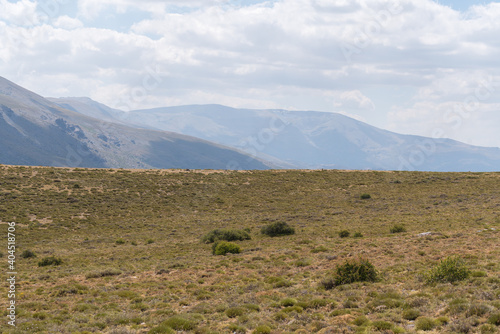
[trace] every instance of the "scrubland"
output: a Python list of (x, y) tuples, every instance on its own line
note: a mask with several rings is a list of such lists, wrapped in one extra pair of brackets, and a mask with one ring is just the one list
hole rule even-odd
[[(0, 166), (0, 230), (7, 235), (7, 222), (16, 221), (17, 328), (9, 328), (6, 316), (0, 325), (4, 333), (323, 333), (499, 333), (500, 326), (500, 173), (441, 173), (354, 171), (245, 171), (123, 170)], [(366, 260), (376, 269), (375, 281), (328, 285), (337, 275), (339, 266)], [(213, 230), (222, 228), (248, 234), (249, 238), (231, 241), (239, 246), (239, 254), (214, 255), (207, 236)], [(446, 258), (458, 258), (467, 270), (467, 276), (451, 282), (430, 279), (431, 272)], [(272, 237), (261, 233), (262, 227), (275, 223), (285, 223), (294, 229), (294, 234)], [(3, 237), (0, 261), (7, 267), (7, 243)], [(7, 284), (0, 287), (1, 301), (7, 300)], [(2, 314), (7, 315), (6, 304), (2, 302)]]

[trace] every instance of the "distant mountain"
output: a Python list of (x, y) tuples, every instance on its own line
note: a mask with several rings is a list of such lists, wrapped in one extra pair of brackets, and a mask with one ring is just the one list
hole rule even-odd
[[(113, 117), (117, 120), (138, 126), (147, 126), (201, 138), (239, 149), (257, 157), (271, 161), (284, 168), (321, 168), (436, 171), (500, 171), (500, 149), (473, 146), (448, 139), (435, 139), (418, 136), (403, 135), (377, 128), (337, 113), (306, 111), (265, 110), (235, 109), (219, 105), (193, 105), (124, 112), (113, 112)], [(65, 101), (77, 110), (77, 106), (70, 100)], [(92, 112), (88, 110), (82, 112)]]
[[(89, 99), (71, 99), (71, 105), (65, 103), (61, 100), (56, 104), (5, 79), (0, 77), (0, 164), (88, 167), (141, 168), (181, 168), (204, 169), (269, 169), (267, 164), (234, 149), (200, 139), (176, 133), (131, 127), (114, 118), (113, 111), (106, 107), (97, 112), (101, 105)], [(86, 110), (90, 116), (96, 116), (100, 119), (83, 115)]]

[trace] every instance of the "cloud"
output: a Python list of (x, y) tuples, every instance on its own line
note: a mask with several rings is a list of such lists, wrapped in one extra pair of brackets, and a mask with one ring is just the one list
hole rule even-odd
[(499, 146), (498, 129), (500, 122), (500, 76), (493, 76), (488, 73), (479, 71), (472, 71), (468, 73), (444, 73), (427, 87), (422, 88), (416, 96), (412, 105), (408, 107), (394, 107), (388, 116), (390, 120), (389, 128), (394, 131), (403, 133), (424, 135), (433, 137), (457, 139), (471, 144), (487, 146)]
[(40, 21), (40, 17), (37, 11), (37, 4), (35, 1), (23, 0), (15, 2), (10, 2), (7, 0), (0, 0), (0, 20), (6, 21), (8, 23), (19, 26), (32, 26), (38, 24)]
[(346, 91), (338, 93), (339, 105), (340, 108), (356, 109), (375, 110), (375, 105), (369, 98), (364, 95), (358, 90), (352, 91)]
[(83, 23), (79, 20), (68, 16), (60, 16), (55, 20), (53, 24), (54, 26), (62, 29), (69, 30), (75, 29), (83, 27)]
[[(459, 12), (430, 0), (408, 0), (336, 1), (314, 0), (240, 1), (215, 0), (211, 1), (109, 0), (78, 0), (78, 15), (55, 16), (51, 22), (44, 20), (38, 2), (25, 0), (14, 3), (0, 0), (0, 72), (42, 94), (90, 95), (110, 105), (142, 87), (149, 68), (160, 68), (164, 80), (153, 89), (148, 89), (134, 107), (198, 103), (224, 103), (240, 107), (264, 107), (334, 111), (361, 115), (369, 120), (380, 119), (377, 125), (391, 129), (428, 135), (434, 128), (443, 126), (442, 116), (448, 109), (474, 92), (479, 82), (488, 76), (500, 77), (500, 4), (491, 4), (471, 7), (467, 12)], [(109, 15), (131, 18), (136, 14), (138, 18), (125, 30), (110, 25), (106, 30), (89, 26)], [(486, 128), (497, 120), (492, 109), (498, 102), (498, 93), (479, 105), (476, 121), (487, 120)], [(394, 91), (400, 89), (415, 93), (406, 99), (394, 99)], [(450, 136), (457, 139), (464, 138), (467, 131), (449, 131)], [(477, 138), (485, 138), (486, 131), (476, 128)]]
[(167, 9), (178, 8), (196, 8), (219, 5), (231, 1), (229, 0), (159, 0), (146, 0), (142, 1), (128, 0), (78, 0), (79, 15), (87, 19), (92, 19), (98, 17), (105, 9), (110, 8), (120, 13), (124, 13), (128, 10), (149, 12), (160, 17), (166, 13)]

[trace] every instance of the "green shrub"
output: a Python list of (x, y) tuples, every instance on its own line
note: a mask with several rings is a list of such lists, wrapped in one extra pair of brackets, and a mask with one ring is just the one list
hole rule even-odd
[(293, 235), (295, 232), (294, 228), (290, 226), (285, 222), (277, 222), (265, 226), (261, 228), (261, 233), (269, 236), (272, 237), (288, 235)]
[(271, 328), (269, 326), (265, 325), (260, 325), (251, 333), (254, 334), (270, 334), (271, 332)]
[(295, 306), (293, 305), (297, 304), (297, 300), (293, 298), (286, 298), (280, 301), (281, 306), (287, 307), (290, 306)]
[(337, 309), (333, 311), (328, 315), (331, 317), (335, 317), (344, 315), (349, 314), (351, 314), (351, 311), (346, 309)]
[(124, 240), (121, 238), (118, 239), (114, 242), (118, 245), (120, 245), (125, 244), (125, 240)]
[(494, 313), (496, 314), (492, 314), (488, 319), (488, 323), (491, 324), (498, 326), (500, 326), (500, 313)]
[(365, 316), (364, 315), (360, 315), (353, 320), (353, 324), (355, 324), (357, 326), (362, 326), (368, 323), (369, 323), (369, 319)]
[(471, 277), (487, 277), (487, 273), (483, 271), (475, 271), (471, 272)]
[(468, 311), (467, 309), (466, 315), (467, 317), (478, 316), (482, 316), (490, 312), (490, 308), (488, 305), (484, 304), (473, 304), (471, 305), (470, 305)]
[(165, 325), (175, 330), (180, 331), (187, 331), (195, 329), (197, 326), (199, 321), (196, 317), (184, 315), (176, 315), (163, 322), (162, 325)]
[(328, 290), (340, 285), (348, 284), (356, 282), (373, 282), (377, 281), (377, 272), (374, 266), (368, 260), (364, 259), (359, 259), (357, 260), (351, 260), (353, 261), (346, 260), (344, 264), (337, 266), (335, 276), (331, 279), (325, 280), (322, 284), (324, 288)]
[(427, 283), (436, 282), (450, 282), (450, 283), (467, 279), (471, 273), (462, 259), (456, 256), (450, 256), (442, 261), (428, 272), (427, 277)]
[(327, 305), (332, 303), (332, 301), (327, 299), (315, 298), (308, 303), (307, 307), (309, 308), (313, 308), (315, 309), (327, 306)]
[(374, 321), (372, 324), (372, 326), (378, 330), (390, 330), (395, 326), (391, 323), (386, 321)]
[(288, 319), (289, 316), (285, 313), (281, 311), (279, 312), (278, 312), (273, 315), (273, 319), (277, 321), (283, 321), (287, 319)]
[(310, 259), (300, 259), (296, 261), (295, 262), (295, 266), (300, 267), (304, 267), (308, 266), (312, 264), (312, 260)]
[(497, 331), (497, 327), (493, 325), (489, 324), (485, 324), (480, 327), (480, 333), (483, 334), (493, 334), (498, 333)]
[(51, 257), (46, 257), (42, 259), (42, 260), (38, 262), (38, 266), (40, 267), (52, 265), (57, 266), (62, 264), (62, 260), (59, 258), (53, 257), (53, 256)]
[(398, 224), (399, 225), (394, 225), (394, 226), (390, 228), (390, 233), (394, 233), (392, 234), (406, 232), (406, 228), (402, 225)]
[(363, 237), (363, 234), (361, 232), (358, 232), (354, 233), (353, 237), (355, 238), (359, 238)]
[(234, 318), (238, 317), (247, 313), (247, 309), (246, 309), (242, 307), (231, 307), (225, 311), (225, 314), (230, 318)]
[(370, 199), (371, 197), (371, 195), (366, 193), (363, 194), (362, 195), (361, 193), (360, 198), (365, 200), (366, 199)]
[(339, 232), (339, 237), (342, 238), (346, 238), (350, 236), (350, 232), (346, 230), (343, 230)]
[(416, 319), (420, 316), (420, 311), (419, 311), (415, 309), (408, 309), (404, 311), (403, 312), (402, 317), (407, 320), (408, 320), (412, 321)]
[(287, 313), (291, 313), (293, 312), (298, 313), (302, 313), (304, 309), (301, 307), (297, 305), (293, 305), (295, 306), (291, 306), (285, 307), (282, 311), (282, 312)]
[(225, 255), (229, 253), (236, 254), (241, 253), (241, 249), (240, 246), (234, 243), (224, 241), (220, 241), (213, 244), (212, 251), (214, 255)]
[(36, 255), (33, 251), (29, 250), (25, 250), (20, 254), (21, 258), (32, 258), (36, 257)]
[(249, 240), (252, 238), (247, 231), (243, 230), (218, 229), (215, 229), (206, 234), (202, 239), (202, 242), (207, 243), (213, 243), (220, 240), (229, 241), (238, 241)]
[(437, 325), (436, 321), (430, 318), (426, 317), (421, 317), (416, 320), (416, 329), (419, 330), (428, 331), (434, 329)]

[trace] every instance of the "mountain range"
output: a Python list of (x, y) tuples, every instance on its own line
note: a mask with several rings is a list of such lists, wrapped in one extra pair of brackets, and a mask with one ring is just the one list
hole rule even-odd
[(24, 89), (0, 77), (0, 163), (13, 164), (98, 167), (145, 168), (261, 169), (274, 168), (404, 170), (439, 171), (500, 171), (500, 148), (489, 148), (473, 146), (449, 139), (439, 139), (399, 134), (377, 128), (337, 113), (308, 111), (236, 109), (220, 105), (196, 105), (127, 111), (114, 109), (85, 97), (45, 98)]
[(270, 167), (267, 163), (253, 158), (234, 149), (196, 138), (176, 133), (128, 126), (119, 121), (111, 121), (107, 118), (98, 119), (63, 107), (0, 77), (0, 164), (110, 168), (162, 168), (226, 169), (238, 166), (243, 169), (266, 169)]
[(65, 98), (52, 101), (73, 110), (104, 119), (108, 117), (131, 125), (164, 130), (196, 137), (239, 149), (255, 157), (268, 161), (281, 168), (336, 169), (410, 170), (431, 171), (500, 171), (500, 149), (473, 146), (449, 139), (439, 139), (399, 134), (374, 127), (367, 124), (337, 113), (306, 111), (236, 109), (219, 105), (198, 105), (170, 107), (125, 112), (99, 104), (87, 98)]

